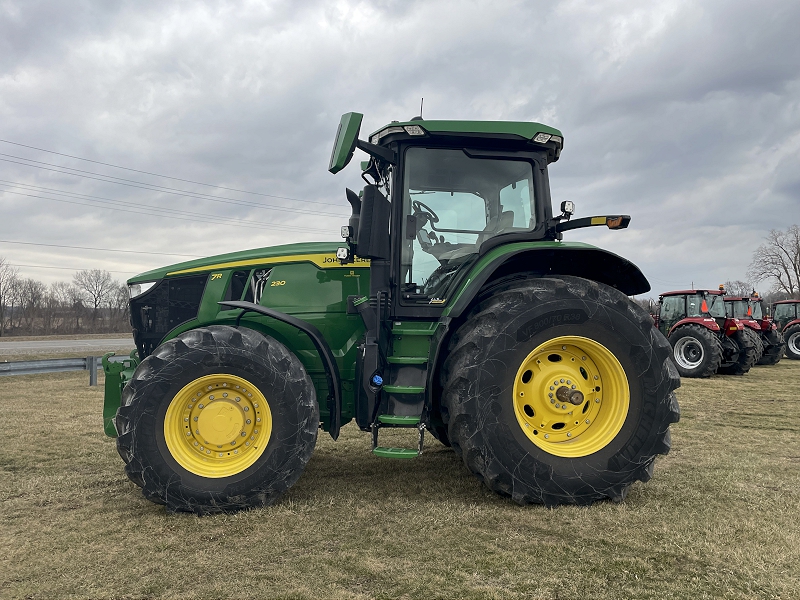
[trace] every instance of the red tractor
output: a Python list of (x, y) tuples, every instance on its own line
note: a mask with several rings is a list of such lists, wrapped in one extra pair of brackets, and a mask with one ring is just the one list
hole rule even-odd
[(763, 365), (773, 365), (779, 362), (785, 351), (785, 344), (784, 339), (773, 320), (765, 314), (761, 298), (755, 292), (750, 296), (728, 296), (724, 297), (727, 316), (738, 318), (745, 328), (745, 332), (751, 336), (756, 344), (758, 358), (756, 364)]
[(659, 296), (659, 313), (655, 325), (669, 340), (673, 349), (673, 358), (681, 377), (709, 377), (715, 373), (741, 375), (748, 372), (756, 361), (756, 345), (738, 318), (727, 317), (725, 311), (724, 292), (719, 290), (684, 290), (664, 293)]
[(800, 300), (795, 299), (776, 302), (773, 308), (773, 318), (778, 329), (782, 334), (785, 340), (786, 347), (785, 352), (786, 357), (795, 360), (800, 360)]

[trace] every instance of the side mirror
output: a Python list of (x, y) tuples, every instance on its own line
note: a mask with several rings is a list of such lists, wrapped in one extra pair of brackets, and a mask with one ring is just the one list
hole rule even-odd
[(347, 166), (351, 159), (357, 146), (358, 138), (363, 117), (363, 114), (353, 112), (342, 115), (335, 139), (329, 165), (329, 170), (332, 174), (336, 174)]
[(380, 192), (375, 185), (366, 185), (361, 200), (361, 208), (357, 234), (356, 255), (362, 258), (381, 260), (389, 259), (390, 255), (389, 225), (391, 204)]

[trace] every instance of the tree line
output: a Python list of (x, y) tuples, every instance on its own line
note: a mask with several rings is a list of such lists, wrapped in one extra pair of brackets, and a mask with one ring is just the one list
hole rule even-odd
[(0, 256), (0, 336), (21, 335), (42, 335), (115, 332), (129, 332), (128, 289), (124, 282), (114, 280), (108, 271), (97, 269), (76, 271), (70, 282), (60, 281), (47, 285), (33, 278), (20, 277), (18, 270), (10, 266), (4, 257)]

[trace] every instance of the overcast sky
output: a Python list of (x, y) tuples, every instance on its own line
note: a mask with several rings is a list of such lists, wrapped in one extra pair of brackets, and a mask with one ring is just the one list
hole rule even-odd
[[(378, 1), (226, 2), (0, 1), (0, 167), (0, 253), (24, 275), (46, 281), (69, 280), (76, 269), (101, 267), (120, 279), (186, 258), (299, 241), (335, 240), (349, 213), (343, 189), (361, 187), (356, 163), (335, 177), (326, 170), (339, 115), (350, 110), (365, 113), (362, 137), (390, 121), (416, 116), (422, 96), (426, 119), (536, 120), (563, 130), (565, 150), (549, 171), (554, 202), (574, 200), (578, 216), (619, 212), (633, 215), (626, 231), (577, 230), (565, 239), (591, 242), (635, 261), (650, 280), (654, 293), (685, 287), (714, 287), (726, 280), (744, 279), (753, 252), (771, 228), (784, 229), (800, 219), (800, 1), (689, 1)], [(150, 252), (145, 254), (27, 245), (11, 242)], [(64, 154), (151, 173), (126, 170), (68, 157)]]

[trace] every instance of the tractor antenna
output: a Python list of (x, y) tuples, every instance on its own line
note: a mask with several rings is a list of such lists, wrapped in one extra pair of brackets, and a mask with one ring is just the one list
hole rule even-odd
[(422, 119), (423, 113), (423, 109), (424, 97), (421, 97), (420, 110), (420, 119)]

